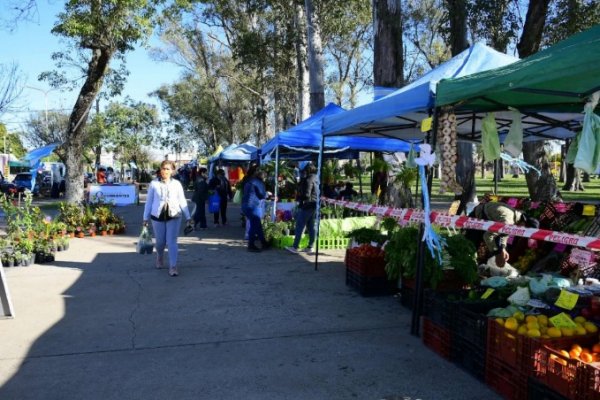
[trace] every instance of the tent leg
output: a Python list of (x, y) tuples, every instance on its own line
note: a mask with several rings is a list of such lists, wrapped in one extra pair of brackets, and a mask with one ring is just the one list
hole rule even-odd
[(360, 154), (359, 152), (359, 157), (357, 160), (357, 166), (359, 171), (358, 175), (359, 181), (359, 193), (361, 198), (363, 197), (362, 180), (362, 175), (361, 171), (362, 171), (360, 160)]
[(325, 138), (322, 131), (321, 134), (321, 142), (319, 151), (318, 162), (317, 168), (318, 168), (317, 202), (316, 207), (316, 211), (315, 222), (316, 226), (315, 233), (316, 231), (315, 246), (316, 251), (315, 258), (315, 271), (319, 270), (318, 269), (319, 246), (320, 224), (320, 208), (321, 204), (322, 182), (322, 161), (324, 148), (324, 144)]
[(279, 157), (279, 146), (277, 146), (276, 149), (275, 167), (274, 188), (274, 196), (272, 210), (271, 214), (272, 222), (274, 222), (276, 218), (276, 213), (278, 197), (278, 189)]

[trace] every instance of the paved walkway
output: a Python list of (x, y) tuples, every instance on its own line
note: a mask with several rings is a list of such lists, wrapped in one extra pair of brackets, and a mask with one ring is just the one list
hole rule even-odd
[(55, 263), (5, 269), (16, 313), (15, 319), (0, 319), (0, 400), (117, 399), (312, 399), (492, 399), (499, 398), (483, 384), (424, 347), (419, 339), (410, 335), (410, 313), (393, 297), (364, 298), (345, 286), (342, 251), (327, 251), (317, 272), (310, 258), (275, 249), (255, 255), (246, 251), (235, 207), (230, 210), (232, 226), (193, 234), (180, 240), (180, 276), (175, 278), (153, 267), (154, 256), (135, 254), (134, 247), (143, 206), (131, 206), (117, 209), (128, 221), (128, 234), (118, 236), (72, 239), (69, 251), (58, 253)]

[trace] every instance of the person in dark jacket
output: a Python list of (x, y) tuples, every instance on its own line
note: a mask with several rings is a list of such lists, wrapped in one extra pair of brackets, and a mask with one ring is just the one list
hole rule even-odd
[(208, 198), (207, 168), (200, 168), (196, 175), (196, 179), (194, 182), (194, 192), (192, 200), (196, 205), (196, 207), (193, 218), (194, 220), (194, 226), (196, 230), (201, 229), (207, 229), (207, 225), (205, 209)]
[(266, 197), (266, 191), (264, 183), (264, 172), (260, 171), (248, 171), (253, 174), (250, 177), (247, 175), (244, 180), (242, 202), (242, 209), (250, 224), (250, 229), (248, 235), (248, 251), (253, 252), (260, 252), (261, 248), (257, 247), (255, 244), (256, 239), (259, 239), (262, 245), (262, 249), (267, 249), (269, 246), (265, 239), (261, 221), (262, 210), (261, 209), (261, 200)]
[(223, 169), (218, 169), (215, 176), (209, 181), (209, 190), (214, 190), (219, 195), (220, 201), (220, 212), (213, 213), (214, 217), (214, 223), (215, 227), (219, 227), (219, 216), (220, 214), (222, 224), (227, 226), (227, 204), (229, 199), (230, 201), (233, 197), (233, 194), (229, 180), (226, 178), (225, 173)]
[(312, 164), (308, 164), (303, 171), (304, 176), (300, 180), (297, 197), (298, 207), (296, 219), (295, 235), (294, 242), (292, 247), (286, 247), (287, 250), (296, 254), (300, 251), (299, 246), (305, 228), (308, 230), (309, 239), (308, 248), (301, 250), (308, 253), (312, 253), (315, 239), (315, 230), (314, 228), (318, 188), (317, 183), (316, 169)]
[(353, 188), (353, 184), (350, 182), (346, 182), (345, 187), (341, 192), (340, 190), (339, 196), (340, 200), (349, 200), (347, 201), (353, 200), (354, 197), (358, 195), (358, 193)]

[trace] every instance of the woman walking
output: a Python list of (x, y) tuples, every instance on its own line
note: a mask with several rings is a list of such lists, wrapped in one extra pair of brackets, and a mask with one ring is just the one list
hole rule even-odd
[(261, 217), (262, 213), (260, 208), (261, 200), (266, 197), (266, 191), (263, 180), (264, 178), (264, 172), (260, 171), (253, 173), (249, 171), (253, 175), (246, 175), (247, 179), (243, 187), (242, 210), (248, 219), (250, 224), (248, 236), (248, 251), (253, 252), (259, 252), (262, 250), (255, 245), (255, 240), (259, 239), (262, 245), (262, 249), (267, 249), (269, 246), (265, 239), (261, 221)]
[(197, 174), (197, 177), (194, 183), (194, 192), (192, 200), (196, 205), (196, 207), (193, 218), (194, 220), (194, 226), (196, 230), (201, 229), (207, 229), (207, 225), (205, 209), (206, 203), (209, 195), (208, 191), (207, 174), (207, 168), (200, 168)]
[(225, 172), (222, 168), (216, 171), (216, 176), (211, 179), (209, 183), (209, 190), (213, 190), (219, 195), (220, 203), (219, 212), (213, 213), (214, 217), (214, 223), (215, 227), (219, 227), (219, 216), (220, 214), (222, 226), (227, 226), (227, 208), (228, 200), (231, 200), (233, 198), (233, 194), (229, 180), (225, 177)]
[(173, 277), (178, 276), (177, 261), (177, 241), (180, 228), (182, 214), (185, 216), (187, 225), (191, 225), (192, 222), (181, 182), (170, 178), (175, 171), (175, 165), (172, 161), (164, 160), (161, 164), (159, 176), (151, 182), (148, 191), (143, 217), (143, 225), (147, 227), (149, 218), (152, 222), (152, 225), (156, 241), (156, 249), (157, 253), (156, 268), (163, 268), (165, 247), (168, 248), (169, 275)]

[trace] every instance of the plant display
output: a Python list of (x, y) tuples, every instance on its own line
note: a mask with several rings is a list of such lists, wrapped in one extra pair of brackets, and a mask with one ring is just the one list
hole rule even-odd
[(378, 229), (368, 228), (360, 228), (352, 231), (347, 234), (346, 237), (353, 239), (356, 243), (361, 244), (369, 244), (375, 242), (381, 245), (385, 240), (385, 238)]

